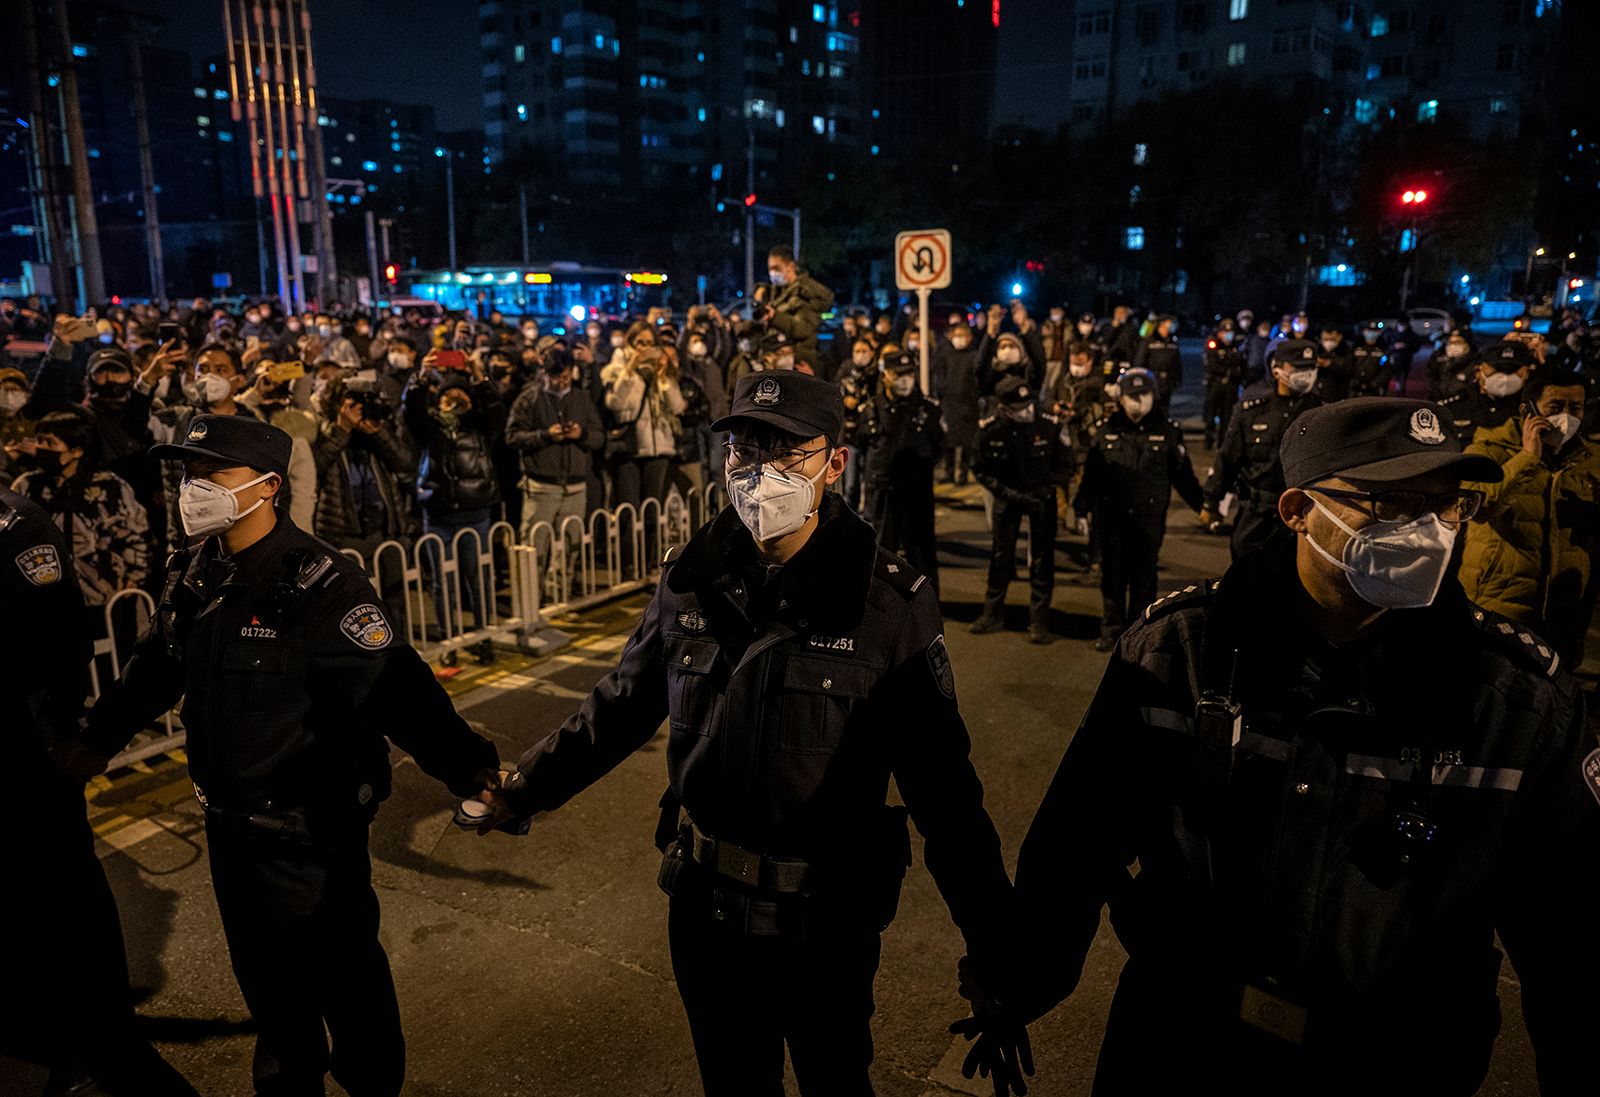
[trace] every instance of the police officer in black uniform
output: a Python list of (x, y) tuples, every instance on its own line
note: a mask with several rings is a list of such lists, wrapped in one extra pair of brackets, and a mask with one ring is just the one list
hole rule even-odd
[(1350, 350), (1348, 395), (1355, 397), (1388, 395), (1393, 375), (1387, 348), (1383, 344), (1383, 329), (1376, 321), (1368, 321), (1361, 330), (1360, 339)]
[(882, 389), (865, 406), (856, 437), (865, 454), (866, 516), (878, 533), (879, 542), (887, 551), (900, 553), (913, 568), (930, 579), (937, 595), (937, 559), (935, 539), (933, 479), (934, 467), (943, 451), (945, 433), (939, 407), (924, 396), (918, 388), (919, 359), (904, 351), (882, 361)]
[(257, 1094), (322, 1094), (327, 1072), (351, 1094), (398, 1095), (404, 1075), (404, 1045), (393, 981), (378, 935), (379, 909), (370, 881), (368, 826), (391, 787), (387, 737), (458, 795), (468, 796), (496, 782), (497, 751), (459, 717), (427, 665), (390, 625), (367, 577), (350, 559), (295, 527), (273, 504), (289, 466), (290, 436), (258, 419), (204, 415), (193, 419), (181, 444), (155, 447), (152, 455), (184, 462), (180, 517), (195, 546), (173, 555), (155, 623), (117, 680), (92, 708), (75, 768), (89, 773), (182, 696), (190, 772), (205, 813), (212, 881), (238, 983), (259, 1031), (252, 1072)]
[(1285, 340), (1273, 354), (1268, 382), (1247, 388), (1225, 434), (1205, 484), (1206, 507), (1199, 519), (1216, 529), (1222, 499), (1231, 491), (1236, 499), (1231, 540), (1232, 556), (1236, 559), (1280, 533), (1283, 528), (1276, 518), (1275, 501), (1284, 488), (1278, 450), (1289, 425), (1303, 412), (1322, 403), (1313, 391), (1317, 379), (1315, 347), (1305, 340)]
[(1029, 521), (1030, 641), (1040, 644), (1051, 642), (1048, 617), (1054, 586), (1054, 555), (1057, 524), (1056, 492), (1070, 483), (1073, 469), (1070, 431), (1055, 414), (1040, 411), (1035, 389), (1020, 377), (1005, 378), (995, 391), (999, 407), (996, 413), (980, 421), (973, 471), (980, 484), (994, 496), (991, 551), (984, 608), (970, 630), (979, 635), (1003, 629), (1003, 611), (1007, 589), (1016, 571), (1016, 544), (1023, 517)]
[[(958, 708), (938, 603), (927, 578), (877, 544), (873, 531), (828, 487), (843, 474), (842, 407), (836, 387), (796, 372), (768, 372), (739, 380), (730, 415), (712, 428), (729, 431), (727, 473), (730, 505), (665, 562), (662, 580), (617, 665), (559, 730), (527, 752), (500, 791), (480, 797), (495, 808), (482, 827), (526, 831), (533, 814), (556, 809), (654, 738), (665, 718), (668, 783), (658, 832), (673, 966), (708, 1097), (781, 1094), (785, 1044), (803, 1095), (869, 1095), (870, 1025), (881, 932), (893, 917), (910, 852), (906, 811), (926, 840), (926, 861), (967, 942), (993, 961), (1009, 906), (1009, 886)], [(892, 775), (906, 808), (884, 804)]]
[(1154, 598), (1158, 556), (1165, 532), (1167, 512), (1173, 490), (1197, 513), (1203, 509), (1203, 496), (1180, 431), (1156, 406), (1158, 385), (1145, 370), (1133, 369), (1120, 380), (1118, 408), (1096, 431), (1073, 508), (1081, 515), (1092, 513), (1102, 549), (1101, 585), (1103, 608), (1100, 636), (1094, 646), (1097, 651), (1109, 651), (1127, 623), (1127, 617)]
[(10, 894), (0, 905), (0, 940), (5, 940), (5, 962), (0, 965), (0, 1019), (8, 1052), (47, 1063), (51, 1069), (48, 1093), (89, 1091), (140, 1097), (196, 1093), (137, 1033), (118, 909), (94, 848), (81, 782), (63, 773), (51, 759), (51, 750), (76, 735), (89, 685), (91, 634), (68, 543), (47, 513), (27, 498), (0, 486), (0, 628), (5, 656), (0, 662), (0, 695), (7, 699), (0, 784), (0, 822), (8, 838), (0, 845), (0, 874)]
[(1050, 1008), (1074, 989), (1106, 907), (1127, 955), (1100, 1052), (1094, 1094), (1468, 1096), (1483, 1083), (1500, 1020), (1501, 944), (1515, 969), (1543, 1095), (1592, 1094), (1600, 1068), (1600, 750), (1585, 723), (1581, 691), (1542, 638), (1470, 603), (1446, 571), (1452, 542), (1482, 498), (1460, 484), (1501, 476), (1492, 460), (1466, 454), (1438, 405), (1402, 398), (1363, 398), (1313, 409), (1296, 421), (1281, 451), (1287, 483), (1278, 512), (1294, 536), (1237, 560), (1219, 581), (1197, 583), (1154, 602), (1123, 638), (1023, 843), (1016, 877), (1026, 957), (1011, 998), (1014, 1020)]
[(1232, 318), (1222, 318), (1207, 344), (1204, 355), (1205, 402), (1204, 407), (1204, 445), (1210, 449), (1229, 423), (1245, 373), (1245, 356), (1236, 344), (1237, 326)]
[(1533, 353), (1522, 343), (1502, 340), (1489, 343), (1480, 352), (1466, 389), (1444, 397), (1438, 401), (1450, 417), (1458, 434), (1470, 444), (1478, 429), (1493, 429), (1501, 426), (1521, 409), (1525, 385), (1535, 366)]

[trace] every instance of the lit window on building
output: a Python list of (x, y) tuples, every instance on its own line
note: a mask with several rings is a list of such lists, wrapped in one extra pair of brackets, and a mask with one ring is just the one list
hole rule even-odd
[(205, 115), (199, 115), (196, 119), (197, 125), (204, 127), (208, 126), (212, 123), (210, 117)]
[(1237, 21), (1245, 19), (1248, 15), (1249, 9), (1249, 0), (1230, 0), (1229, 18), (1233, 21)]
[(1352, 116), (1354, 121), (1361, 124), (1370, 124), (1376, 119), (1376, 104), (1371, 100), (1358, 98), (1353, 101), (1352, 108)]
[(550, 49), (552, 54), (557, 55), (562, 54), (562, 39), (559, 37), (553, 37), (550, 41)]
[(1417, 114), (1417, 121), (1422, 122), (1431, 122), (1437, 119), (1439, 102), (1436, 98), (1418, 103)]
[(1490, 114), (1503, 114), (1508, 112), (1509, 106), (1507, 100), (1502, 98), (1496, 98), (1491, 100), (1490, 105)]
[(1132, 163), (1136, 166), (1142, 166), (1146, 164), (1148, 155), (1148, 146), (1144, 143), (1136, 143), (1134, 147)]
[(815, 133), (819, 135), (826, 133), (826, 121), (821, 115), (814, 115), (812, 118), (812, 126)]
[(824, 4), (816, 3), (812, 5), (812, 13), (813, 21), (817, 23), (826, 23), (826, 8)]
[(526, 104), (520, 103), (516, 105), (516, 113), (519, 121), (527, 122), (528, 114)]
[(1381, 13), (1375, 13), (1372, 17), (1369, 28), (1370, 36), (1374, 38), (1382, 37), (1388, 33), (1389, 26), (1387, 14)]
[(1232, 66), (1239, 66), (1244, 64), (1246, 59), (1246, 42), (1237, 42), (1229, 44), (1227, 55), (1227, 65)]
[(375, 172), (379, 170), (379, 166), (377, 162), (368, 160), (362, 162), (362, 170), (370, 172)]
[(524, 63), (526, 59), (526, 45), (519, 43), (514, 46), (513, 53), (514, 63)]
[(1125, 231), (1125, 244), (1126, 250), (1135, 251), (1144, 249), (1145, 243), (1145, 232), (1143, 226), (1128, 226)]

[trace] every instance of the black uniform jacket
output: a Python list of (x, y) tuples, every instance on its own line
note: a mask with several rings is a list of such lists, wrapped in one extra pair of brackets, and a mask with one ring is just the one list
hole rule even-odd
[(1314, 393), (1288, 397), (1278, 395), (1275, 384), (1271, 380), (1246, 389), (1227, 426), (1205, 485), (1205, 497), (1208, 507), (1215, 511), (1226, 494), (1232, 490), (1242, 502), (1254, 502), (1269, 509), (1274, 507), (1285, 488), (1278, 452), (1281, 441), (1290, 423), (1303, 412), (1323, 403)]
[[(1292, 550), (1285, 546), (1243, 556), (1219, 582), (1199, 583), (1158, 600), (1123, 637), (1023, 843), (1017, 877), (1018, 901), (1032, 930), (1035, 1009), (1055, 1003), (1074, 987), (1106, 904), (1128, 956), (1100, 1063), (1102, 1076), (1168, 1084), (1202, 1075), (1240, 1084), (1204, 1092), (1257, 1092), (1240, 1080), (1259, 1065), (1276, 1093), (1473, 1094), (1485, 1073), (1499, 1020), (1497, 932), (1517, 972), (1543, 1093), (1592, 1093), (1600, 1066), (1600, 758), (1576, 686), (1538, 636), (1470, 604), (1452, 578), (1430, 608), (1387, 611), (1369, 636), (1335, 649), (1308, 625)], [(1243, 718), (1230, 781), (1204, 777), (1196, 706), (1202, 692), (1230, 693)], [(1247, 984), (1306, 1011), (1299, 1045), (1262, 1034), (1238, 1020)], [(1404, 841), (1397, 825), (1407, 811), (1423, 820)]]
[(119, 681), (105, 692), (90, 712), (87, 743), (109, 755), (181, 697), (191, 776), (214, 808), (257, 811), (313, 809), (362, 813), (387, 795), (390, 785), (387, 738), (410, 753), (424, 770), (464, 797), (482, 788), (481, 775), (499, 764), (496, 748), (467, 726), (426, 664), (392, 627), (366, 574), (349, 558), (280, 517), (269, 534), (239, 554), (221, 555), (214, 538), (174, 555), (156, 622), (138, 644)]
[(666, 752), (670, 794), (705, 832), (750, 851), (805, 861), (813, 867), (806, 888), (815, 893), (853, 889), (879, 870), (869, 863), (892, 777), (925, 843), (926, 861), (970, 947), (992, 935), (1010, 894), (996, 832), (982, 804), (982, 786), (969, 759), (969, 738), (958, 708), (939, 606), (931, 584), (899, 558), (878, 549), (873, 530), (831, 491), (822, 498), (819, 527), (799, 553), (770, 577), (757, 559), (753, 540), (732, 509), (724, 510), (668, 561), (663, 579), (616, 667), (559, 730), (523, 755), (513, 808), (522, 817), (556, 808), (650, 741), (665, 718), (669, 725)]

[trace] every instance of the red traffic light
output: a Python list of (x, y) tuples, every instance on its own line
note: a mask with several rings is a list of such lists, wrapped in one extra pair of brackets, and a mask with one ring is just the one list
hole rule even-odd
[(749, 193), (744, 198), (744, 205), (751, 208), (757, 204), (757, 195), (754, 193)]
[(385, 265), (383, 269), (384, 277), (388, 284), (392, 285), (396, 283), (398, 278), (398, 264), (390, 263)]
[(1412, 205), (1420, 205), (1426, 202), (1429, 194), (1425, 189), (1406, 190), (1401, 196), (1401, 200), (1403, 204)]

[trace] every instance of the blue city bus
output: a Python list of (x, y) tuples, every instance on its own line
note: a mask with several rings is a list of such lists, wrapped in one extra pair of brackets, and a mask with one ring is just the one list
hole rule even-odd
[(510, 317), (532, 316), (547, 329), (590, 318), (617, 319), (631, 315), (642, 317), (650, 307), (671, 305), (672, 291), (667, 274), (660, 271), (593, 267), (571, 262), (554, 262), (537, 266), (469, 266), (460, 270), (400, 270), (399, 284), (391, 288), (390, 297), (407, 296), (434, 301), (447, 310), (467, 312), (481, 319), (495, 308)]

